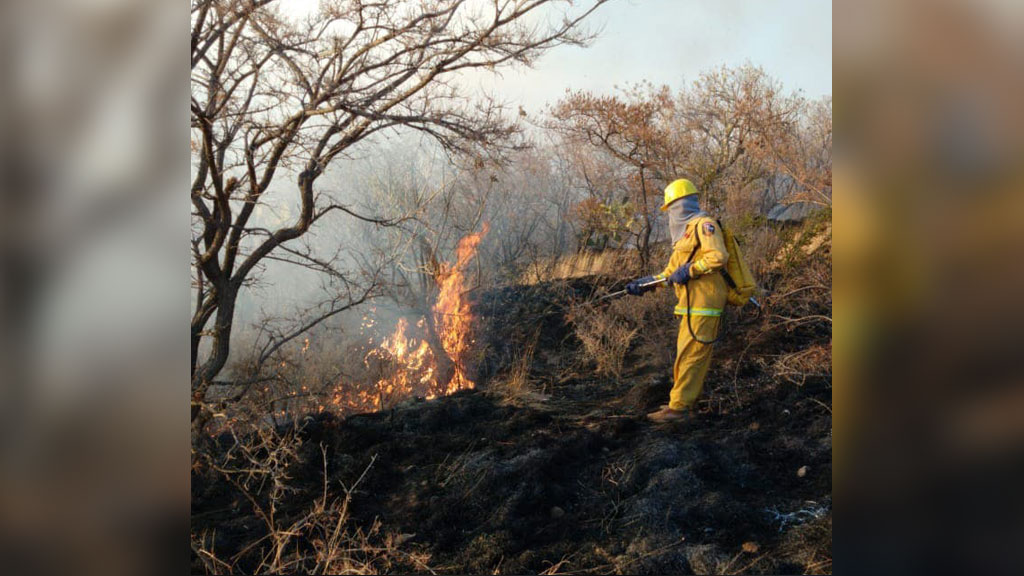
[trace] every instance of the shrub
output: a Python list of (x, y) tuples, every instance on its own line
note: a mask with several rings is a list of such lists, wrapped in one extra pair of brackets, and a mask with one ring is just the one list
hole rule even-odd
[(489, 384), (488, 389), (496, 394), (505, 401), (514, 405), (519, 405), (536, 394), (530, 378), (530, 371), (540, 333), (538, 328), (533, 336), (527, 339), (521, 352), (511, 363), (508, 373), (504, 377), (496, 378)]
[(776, 229), (769, 225), (751, 227), (741, 239), (741, 246), (744, 257), (755, 277), (759, 282), (768, 276), (771, 269), (771, 265), (783, 244), (782, 240)]
[(670, 363), (674, 355), (675, 323), (672, 313), (675, 295), (673, 290), (662, 287), (639, 297), (624, 296), (612, 301), (594, 302), (578, 302), (571, 305), (567, 317), (582, 345), (581, 360), (594, 364), (598, 374), (620, 376), (627, 355), (633, 344), (639, 342), (637, 349), (644, 358), (659, 364)]
[(600, 303), (581, 302), (571, 305), (567, 318), (575, 330), (575, 334), (582, 344), (582, 359), (595, 365), (597, 374), (620, 377), (626, 355), (632, 342), (639, 330), (630, 323), (624, 322), (611, 306), (603, 309)]

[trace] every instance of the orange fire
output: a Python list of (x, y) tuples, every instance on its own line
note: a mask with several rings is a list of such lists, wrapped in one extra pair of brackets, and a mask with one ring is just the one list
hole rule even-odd
[[(287, 405), (268, 415), (271, 420), (288, 416), (329, 411), (347, 414), (377, 411), (388, 408), (405, 399), (416, 397), (430, 399), (475, 387), (474, 382), (467, 376), (467, 360), (473, 343), (471, 306), (466, 296), (466, 271), (489, 227), (485, 222), (480, 232), (462, 237), (457, 244), (454, 262), (442, 263), (435, 278), (439, 289), (430, 317), (422, 317), (413, 325), (405, 318), (399, 318), (394, 331), (375, 347), (370, 339), (371, 350), (363, 356), (364, 363), (372, 376), (371, 381), (364, 384), (342, 381), (336, 382), (326, 396), (307, 404), (304, 399), (311, 388), (305, 383), (288, 393)], [(377, 321), (375, 307), (361, 321), (360, 332), (373, 328)], [(232, 417), (211, 428), (211, 434), (215, 435), (234, 425), (236, 420)], [(299, 351), (301, 356), (308, 356), (312, 342), (306, 337)], [(433, 338), (428, 320), (432, 320), (437, 339)], [(281, 361), (280, 368), (287, 368), (293, 362)], [(273, 395), (269, 387), (263, 386), (263, 393)], [(446, 359), (437, 357), (442, 353), (437, 347), (441, 348)], [(449, 360), (439, 364), (439, 360)]]
[[(472, 318), (471, 306), (465, 296), (465, 272), (489, 226), (485, 223), (480, 232), (462, 237), (457, 245), (455, 262), (442, 264), (436, 278), (440, 292), (432, 309), (432, 317), (440, 345), (451, 363), (451, 376), (446, 383), (438, 368), (438, 358), (425, 337), (410, 336), (410, 323), (404, 318), (399, 319), (394, 332), (364, 357), (367, 368), (383, 365), (384, 374), (375, 382), (375, 391), (359, 390), (342, 382), (337, 388), (330, 402), (338, 409), (354, 412), (379, 410), (405, 398), (420, 396), (431, 399), (475, 386), (466, 373), (467, 355), (473, 342), (471, 330)], [(425, 336), (427, 330), (425, 318), (420, 318), (414, 331)], [(365, 317), (362, 324), (362, 328), (372, 327), (375, 321), (372, 317)]]
[(456, 251), (456, 260), (454, 264), (444, 264), (438, 276), (440, 291), (433, 309), (435, 323), (442, 346), (454, 365), (454, 374), (443, 390), (442, 394), (450, 394), (463, 389), (471, 389), (476, 385), (465, 375), (465, 366), (466, 354), (472, 342), (471, 331), (472, 315), (469, 302), (464, 297), (464, 287), (465, 271), (469, 262), (475, 254), (481, 240), (488, 231), (489, 226), (485, 222), (480, 232), (463, 237), (458, 243)]
[[(432, 351), (426, 341), (407, 337), (408, 321), (404, 318), (400, 318), (394, 333), (383, 341), (380, 347), (371, 351), (365, 360), (375, 357), (391, 361), (394, 367), (389, 377), (380, 379), (377, 383), (378, 398), (385, 399), (408, 397), (432, 386), (435, 380), (435, 360)], [(378, 400), (375, 407), (379, 408), (380, 400)]]

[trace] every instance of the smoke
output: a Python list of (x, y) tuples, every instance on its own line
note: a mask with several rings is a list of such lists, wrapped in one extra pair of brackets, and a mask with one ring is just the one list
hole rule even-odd
[[(433, 192), (441, 188), (445, 170), (451, 170), (439, 149), (427, 139), (400, 133), (362, 143), (354, 154), (332, 165), (317, 182), (317, 193), (344, 206), (362, 217), (390, 222), (385, 226), (363, 221), (358, 217), (337, 210), (321, 219), (304, 236), (285, 245), (289, 251), (263, 261), (249, 284), (240, 292), (235, 317), (230, 365), (253, 353), (252, 347), (266, 343), (266, 328), (300, 325), (330, 310), (339, 298), (384, 281), (400, 281), (395, 272), (414, 268), (414, 219), (427, 219), (438, 207), (426, 203)], [(370, 305), (381, 322), (395, 323), (399, 316), (410, 313), (402, 308), (399, 293), (381, 286), (366, 303), (338, 315), (313, 330), (311, 336), (332, 338), (341, 346), (346, 338), (360, 337), (357, 330)], [(274, 230), (294, 219), (299, 207), (295, 173), (277, 178), (277, 185), (269, 190), (266, 202), (254, 214), (254, 227)], [(312, 260), (330, 265), (329, 272), (315, 265)], [(230, 371), (221, 374), (223, 379), (232, 379)], [(310, 256), (313, 260), (300, 258), (295, 252)]]

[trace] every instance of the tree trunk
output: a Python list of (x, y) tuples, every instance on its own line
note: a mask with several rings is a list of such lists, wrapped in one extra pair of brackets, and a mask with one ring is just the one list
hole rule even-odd
[(638, 197), (636, 201), (636, 206), (642, 209), (643, 221), (638, 239), (638, 249), (640, 257), (641, 275), (645, 275), (649, 273), (650, 257), (650, 239), (653, 227), (648, 202), (648, 196), (644, 166), (642, 164), (639, 169), (640, 188)]
[(641, 274), (648, 274), (651, 260), (650, 240), (652, 232), (652, 228), (649, 216), (645, 214), (644, 220), (644, 224), (640, 232), (638, 244), (638, 248), (641, 264)]
[[(193, 374), (193, 388), (207, 385), (216, 377), (226, 364), (228, 358), (235, 306), (239, 289), (239, 286), (230, 283), (218, 292), (219, 296), (214, 326), (211, 357)], [(194, 355), (198, 354), (198, 335), (193, 335)]]
[(444, 349), (437, 327), (432, 307), (425, 308), (424, 314), (426, 329), (426, 339), (436, 361), (436, 372), (438, 385), (441, 389), (437, 392), (442, 392), (446, 387), (455, 373), (455, 364)]
[(194, 321), (191, 326), (190, 345), (191, 352), (190, 361), (190, 378), (194, 383), (198, 361), (198, 356), (201, 339), (201, 335), (203, 326)]

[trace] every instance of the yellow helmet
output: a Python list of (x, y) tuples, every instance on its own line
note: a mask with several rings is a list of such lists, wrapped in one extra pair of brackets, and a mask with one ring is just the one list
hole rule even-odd
[(660, 209), (663, 211), (667, 210), (669, 205), (676, 200), (690, 195), (699, 194), (696, 186), (690, 181), (686, 179), (677, 179), (669, 184), (664, 190), (664, 204)]

